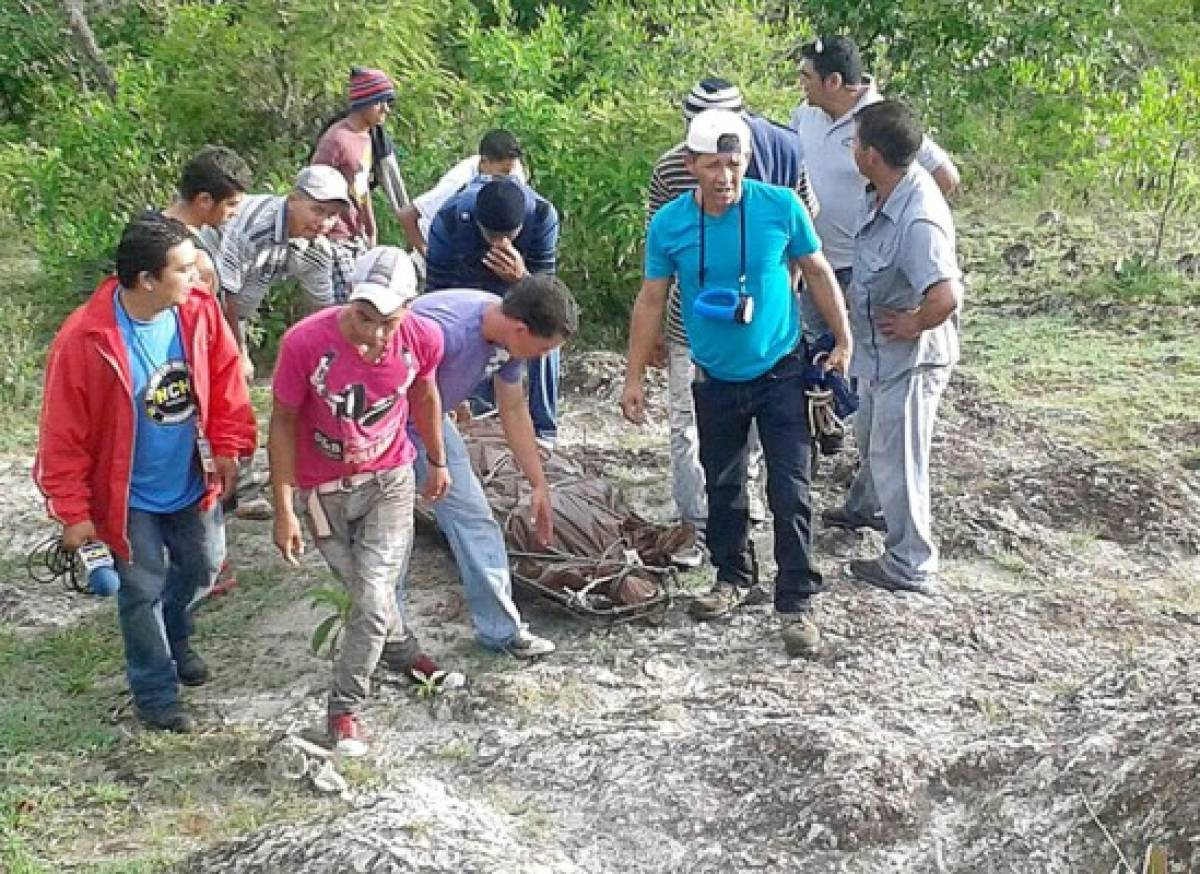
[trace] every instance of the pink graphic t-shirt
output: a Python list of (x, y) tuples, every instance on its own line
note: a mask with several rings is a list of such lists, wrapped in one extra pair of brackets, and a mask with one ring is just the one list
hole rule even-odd
[(296, 440), (296, 474), (299, 487), (307, 488), (354, 473), (391, 469), (408, 464), (415, 458), (415, 448), (406, 435), (408, 416), (407, 390), (416, 379), (433, 375), (444, 351), (441, 331), (429, 320), (409, 312), (378, 361), (367, 361), (342, 334), (337, 323), (341, 307), (321, 310), (293, 326), (283, 337), (272, 382), (276, 401), (299, 412)]

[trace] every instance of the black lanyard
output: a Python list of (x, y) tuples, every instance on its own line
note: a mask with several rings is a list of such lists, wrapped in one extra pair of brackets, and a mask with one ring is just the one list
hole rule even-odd
[[(746, 237), (744, 203), (745, 191), (738, 202), (739, 222), (740, 256), (739, 285), (739, 291), (744, 290), (746, 282)], [(706, 223), (702, 192), (699, 197), (700, 220), (699, 225), (699, 287), (702, 291), (705, 287), (706, 271), (706, 236), (705, 227)]]
[[(124, 304), (122, 291), (118, 290), (116, 297), (117, 303), (130, 325), (130, 331), (140, 356), (148, 368), (148, 380), (160, 368), (170, 360), (170, 342), (168, 346), (167, 358), (160, 364), (156, 364), (142, 340), (137, 330), (138, 322), (133, 319)], [(177, 308), (171, 307), (172, 315), (175, 321), (176, 335), (179, 339), (184, 366), (190, 371), (187, 359), (187, 352)]]

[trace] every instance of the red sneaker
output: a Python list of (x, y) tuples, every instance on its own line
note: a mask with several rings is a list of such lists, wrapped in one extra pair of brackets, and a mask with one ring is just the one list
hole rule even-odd
[(408, 668), (410, 675), (413, 680), (419, 681), (421, 677), (415, 676), (418, 674), (422, 675), (426, 678), (432, 678), (435, 674), (439, 672), (439, 668), (432, 658), (426, 654), (421, 653), (412, 661)]
[(217, 578), (210, 592), (210, 597), (215, 597), (227, 594), (239, 585), (228, 559), (222, 565), (218, 573)]
[(354, 713), (343, 713), (330, 716), (328, 723), (328, 733), (332, 742), (334, 750), (340, 755), (350, 758), (356, 758), (365, 755), (368, 749), (360, 722)]
[(432, 686), (432, 689), (438, 691), (462, 688), (466, 682), (465, 675), (457, 671), (447, 671), (439, 668), (432, 658), (422, 652), (411, 664), (407, 676), (414, 683)]

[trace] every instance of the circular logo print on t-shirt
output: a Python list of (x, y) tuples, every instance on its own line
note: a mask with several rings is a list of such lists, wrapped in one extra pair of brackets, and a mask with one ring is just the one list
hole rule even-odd
[(172, 425), (180, 423), (190, 418), (195, 410), (189, 371), (185, 361), (168, 361), (151, 375), (143, 398), (147, 415), (154, 422), (164, 425)]

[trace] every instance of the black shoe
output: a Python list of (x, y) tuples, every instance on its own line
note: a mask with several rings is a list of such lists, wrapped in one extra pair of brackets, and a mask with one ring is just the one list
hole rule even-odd
[(886, 533), (886, 524), (881, 517), (866, 518), (849, 513), (843, 508), (839, 507), (823, 510), (821, 514), (821, 519), (824, 526), (852, 530), (867, 528)]
[(136, 713), (138, 719), (147, 729), (186, 734), (195, 730), (195, 720), (176, 703), (160, 711), (145, 711), (138, 709)]
[(849, 562), (850, 573), (858, 580), (891, 592), (911, 592), (927, 596), (935, 596), (940, 594), (939, 586), (931, 579), (904, 580), (892, 577), (887, 572), (880, 559), (856, 559)]
[(176, 661), (178, 678), (183, 685), (192, 687), (204, 685), (210, 678), (210, 672), (205, 660), (188, 645)]

